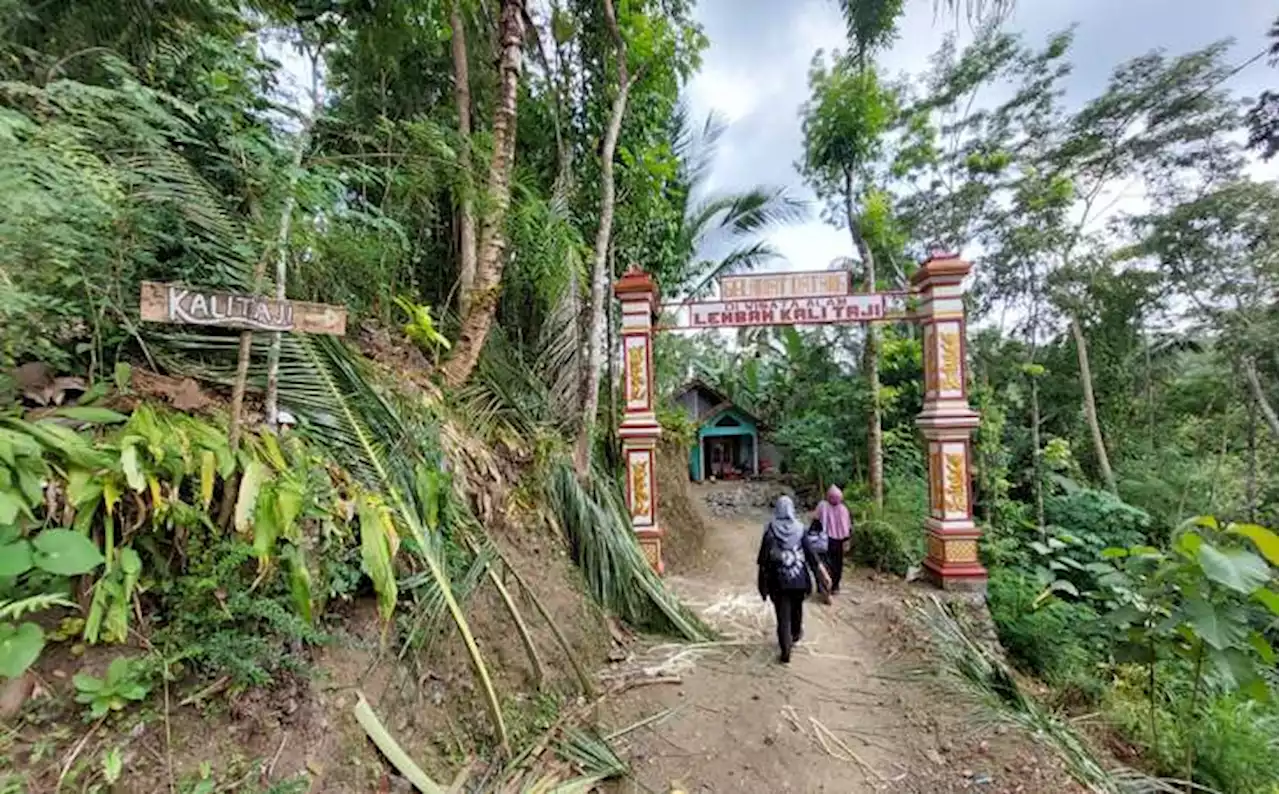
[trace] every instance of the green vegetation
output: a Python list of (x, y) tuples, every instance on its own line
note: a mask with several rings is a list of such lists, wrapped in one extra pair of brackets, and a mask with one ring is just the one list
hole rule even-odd
[[(330, 641), (349, 601), (371, 599), (384, 647), (422, 671), (450, 635), (488, 722), (476, 749), (516, 759), (568, 690), (519, 715), (472, 628), (471, 598), (492, 585), (532, 660), (526, 620), (497, 572), (501, 530), (548, 528), (580, 570), (580, 588), (603, 609), (646, 629), (702, 640), (710, 633), (652, 574), (628, 526), (620, 475), (617, 374), (609, 359), (620, 329), (606, 288), (633, 262), (655, 276), (667, 297), (703, 294), (714, 277), (774, 260), (766, 232), (810, 210), (775, 185), (716, 193), (707, 178), (722, 124), (693, 118), (678, 100), (708, 44), (688, 0), (572, 0), (537, 9), (521, 0), (383, 3), (198, 0), (155, 4), (0, 2), (0, 506), (0, 679), (21, 685), (53, 658), (85, 661), (59, 694), (103, 726), (176, 686), (250, 688), (307, 678), (307, 648)], [(1277, 200), (1275, 184), (1250, 179), (1248, 157), (1275, 154), (1274, 93), (1242, 118), (1224, 42), (1184, 54), (1152, 53), (1118, 65), (1097, 95), (1072, 105), (1063, 86), (1075, 56), (1069, 31), (1033, 43), (999, 29), (1009, 2), (948, 4), (985, 20), (965, 47), (949, 39), (918, 79), (891, 81), (876, 59), (895, 38), (902, 1), (843, 2), (849, 47), (814, 58), (798, 169), (830, 222), (849, 232), (852, 280), (866, 290), (905, 289), (918, 262), (937, 246), (976, 252), (966, 367), (971, 401), (981, 415), (972, 461), (991, 612), (1012, 663), (1053, 688), (1047, 705), (1023, 697), (1008, 673), (937, 620), (953, 679), (1055, 740), (1091, 785), (1105, 773), (1071, 731), (1068, 712), (1088, 710), (1152, 772), (1233, 793), (1276, 790)], [(666, 391), (695, 371), (764, 419), (805, 496), (840, 483), (855, 515), (854, 554), (860, 562), (904, 574), (921, 564), (925, 468), (914, 425), (923, 397), (921, 339), (909, 323), (870, 328), (746, 329), (731, 346), (719, 338), (661, 337), (655, 374)], [(348, 310), (347, 338), (141, 323), (137, 304), (143, 280), (339, 304)], [(571, 725), (553, 741), (561, 773), (592, 781), (626, 772), (606, 742)], [(55, 771), (80, 786), (128, 785), (129, 769), (113, 744)], [(30, 764), (57, 765), (77, 740), (58, 728), (28, 747)], [(281, 47), (309, 63), (309, 103), (285, 95)], [(209, 792), (237, 783), (207, 768), (170, 788)], [(515, 767), (507, 778), (542, 785), (543, 770)], [(1109, 198), (1121, 184), (1147, 200), (1118, 206)], [(578, 663), (572, 688), (592, 689)]]

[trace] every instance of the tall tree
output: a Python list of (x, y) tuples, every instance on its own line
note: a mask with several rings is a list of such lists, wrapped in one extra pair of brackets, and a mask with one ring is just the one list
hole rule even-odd
[(483, 213), (480, 226), (475, 286), (466, 312), (463, 316), (458, 341), (452, 356), (443, 368), (444, 380), (455, 387), (466, 381), (475, 367), (492, 325), (501, 288), (506, 246), (505, 223), (511, 192), (511, 178), (515, 155), (517, 107), (521, 69), (521, 57), (526, 15), (523, 0), (503, 0), (499, 23), (499, 68), (498, 95), (494, 110), (492, 129), (493, 151), (487, 180)]
[(582, 380), (582, 413), (574, 454), (575, 466), (580, 476), (585, 476), (589, 468), (591, 448), (599, 399), (600, 379), (604, 368), (606, 311), (605, 303), (610, 273), (608, 263), (615, 208), (614, 158), (628, 99), (634, 82), (642, 74), (642, 68), (633, 75), (627, 64), (628, 50), (619, 27), (612, 0), (604, 0), (605, 21), (613, 47), (617, 74), (616, 92), (601, 146), (600, 201), (588, 306), (587, 339), (587, 352), (585, 360), (585, 376)]
[[(1239, 179), (1167, 209), (1132, 219), (1143, 237), (1140, 245), (1131, 252), (1155, 258), (1172, 289), (1187, 302), (1187, 318), (1196, 326), (1221, 338), (1221, 350), (1230, 358), (1243, 381), (1241, 391), (1262, 415), (1275, 436), (1278, 432), (1275, 404), (1275, 343), (1277, 329), (1277, 245), (1280, 229), (1277, 207), (1280, 201), (1275, 184)], [(1264, 384), (1259, 360), (1270, 372)]]
[[(896, 110), (893, 94), (881, 84), (873, 67), (860, 56), (836, 56), (829, 65), (819, 56), (811, 69), (809, 80), (811, 96), (801, 110), (805, 146), (804, 157), (798, 168), (828, 208), (828, 218), (847, 227), (862, 270), (861, 279), (867, 292), (877, 289), (876, 260), (864, 228), (864, 215), (877, 194), (870, 182), (870, 167), (880, 151), (882, 134), (888, 129)], [(868, 415), (868, 467), (870, 488), (876, 505), (883, 504), (883, 456), (878, 374), (878, 330), (867, 325), (863, 367), (872, 401)]]
[(462, 8), (462, 0), (453, 0), (450, 10), (451, 47), (454, 81), (454, 93), (459, 139), (459, 165), (465, 182), (458, 198), (458, 230), (459, 250), (458, 307), (460, 317), (467, 315), (475, 285), (477, 246), (474, 203), (470, 178), (472, 173), (472, 108), (466, 32)]
[[(1280, 97), (1275, 90), (1264, 90), (1258, 97), (1256, 102), (1248, 113), (1249, 134), (1248, 147), (1259, 152), (1264, 160), (1271, 160), (1280, 150)], [(1268, 48), (1269, 63), (1274, 67), (1280, 59), (1280, 18), (1271, 24), (1269, 32), (1270, 44)]]

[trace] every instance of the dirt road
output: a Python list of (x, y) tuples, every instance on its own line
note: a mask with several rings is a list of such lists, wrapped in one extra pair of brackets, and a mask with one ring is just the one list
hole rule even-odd
[(847, 571), (842, 593), (831, 607), (810, 600), (805, 609), (805, 636), (788, 667), (777, 665), (771, 607), (755, 590), (755, 556), (766, 515), (763, 511), (728, 519), (706, 517), (713, 528), (706, 544), (706, 565), (693, 577), (670, 576), (670, 585), (727, 639), (724, 644), (709, 646), (660, 645), (642, 648), (620, 666), (646, 668), (647, 673), (679, 678), (680, 684), (657, 684), (634, 690), (615, 705), (614, 723), (622, 727), (668, 708), (670, 716), (627, 737), (635, 778), (620, 785), (620, 792), (849, 792), (1066, 792), (1076, 790), (1040, 749), (1012, 733), (981, 734), (966, 725), (966, 711), (904, 677), (928, 657), (922, 639), (908, 617), (913, 588), (894, 579), (854, 570)]

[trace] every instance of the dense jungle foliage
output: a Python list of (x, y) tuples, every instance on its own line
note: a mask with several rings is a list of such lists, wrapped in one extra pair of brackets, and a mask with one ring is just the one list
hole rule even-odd
[[(409, 2), (179, 0), (163, 3), (0, 0), (0, 662), (5, 685), (24, 680), (43, 654), (111, 644), (130, 649), (100, 677), (77, 676), (77, 698), (89, 720), (103, 720), (187, 678), (251, 688), (279, 680), (299, 664), (298, 648), (324, 643), (345, 602), (374, 597), (387, 643), (414, 657), (446, 630), (462, 641), (495, 752), (514, 750), (510, 715), (468, 622), (469, 597), (486, 582), (499, 589), (523, 638), (526, 623), (503, 583), (506, 564), (487, 534), (497, 517), (484, 497), (502, 461), (518, 463), (511, 499), (566, 540), (588, 595), (637, 627), (699, 640), (709, 633), (652, 575), (632, 537), (617, 476), (616, 318), (607, 287), (632, 263), (655, 276), (666, 298), (706, 293), (715, 276), (775, 261), (766, 233), (813, 211), (850, 232), (849, 268), (862, 289), (900, 288), (932, 247), (960, 249), (975, 263), (967, 357), (971, 400), (983, 419), (975, 439), (975, 485), (992, 615), (1012, 661), (1053, 688), (1053, 708), (1099, 715), (1100, 730), (1134, 751), (1126, 763), (1225, 792), (1276, 791), (1277, 197), (1275, 183), (1251, 177), (1256, 157), (1275, 155), (1275, 96), (1234, 97), (1223, 43), (1119, 63), (1103, 93), (1076, 107), (1060, 91), (1074, 56), (1069, 32), (1034, 42), (1001, 31), (1003, 2), (966, 7), (989, 20), (969, 46), (945, 45), (922, 75), (895, 81), (878, 72), (876, 57), (893, 38), (903, 0), (844, 1), (849, 49), (814, 58), (799, 171), (821, 205), (812, 209), (776, 185), (724, 193), (706, 188), (721, 123), (692, 116), (680, 97), (708, 43), (688, 0), (413, 0)], [(870, 328), (753, 330), (724, 337), (660, 336), (656, 366), (665, 393), (697, 373), (764, 418), (802, 484), (844, 483), (856, 513), (855, 558), (903, 574), (923, 557), (924, 465), (913, 421), (921, 402), (921, 345), (911, 325)], [(140, 322), (137, 295), (145, 279), (345, 305), (348, 337), (229, 332)], [(598, 779), (618, 770), (607, 749), (573, 769)], [(121, 772), (107, 759), (84, 759), (109, 785)], [(1119, 184), (1140, 188), (1143, 202), (1115, 204)], [(1004, 100), (975, 108), (972, 96), (995, 86)]]

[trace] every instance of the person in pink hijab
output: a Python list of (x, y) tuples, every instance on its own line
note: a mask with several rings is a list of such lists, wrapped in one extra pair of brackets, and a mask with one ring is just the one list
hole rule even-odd
[(851, 530), (851, 521), (848, 508), (844, 504), (841, 490), (834, 484), (829, 487), (824, 500), (817, 506), (817, 515), (829, 539), (828, 564), (831, 581), (831, 595), (839, 594), (843, 568), (843, 561)]

